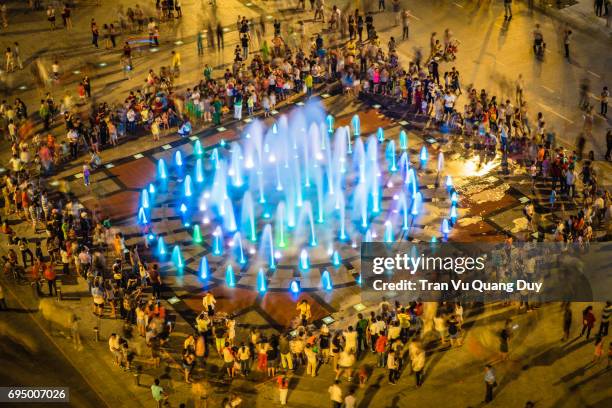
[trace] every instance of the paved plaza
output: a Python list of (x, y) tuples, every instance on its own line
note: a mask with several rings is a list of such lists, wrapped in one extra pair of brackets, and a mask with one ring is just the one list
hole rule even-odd
[[(318, 344), (327, 327), (344, 349), (349, 326), (357, 327), (358, 316), (383, 315), (391, 327), (403, 307), (381, 307), (386, 300), (362, 296), (361, 244), (372, 241), (429, 243), (588, 242), (608, 244), (611, 232), (610, 118), (600, 113), (601, 93), (610, 80), (610, 29), (605, 16), (595, 16), (590, 0), (564, 2), (512, 1), (513, 19), (504, 18), (504, 1), (387, 1), (383, 11), (378, 1), (325, 1), (325, 23), (313, 18), (310, 2), (262, 0), (173, 1), (181, 6), (182, 17), (168, 19), (152, 0), (138, 6), (156, 23), (159, 44), (153, 46), (146, 20), (142, 31), (120, 25), (137, 3), (128, 0), (70, 1), (72, 29), (62, 28), (63, 4), (43, 1), (41, 10), (31, 10), (27, 2), (5, 1), (7, 25), (0, 30), (0, 46), (18, 47), (23, 69), (1, 69), (3, 129), (0, 154), (4, 198), (0, 252), (5, 258), (0, 288), (9, 310), (0, 310), (0, 386), (68, 386), (73, 407), (180, 407), (281, 407), (279, 381), (287, 380), (287, 407), (332, 407), (329, 389), (337, 377), (345, 407), (524, 407), (603, 407), (612, 405), (609, 336), (599, 325), (612, 311), (602, 298), (592, 302), (538, 302), (525, 306), (521, 297), (495, 302), (464, 302), (459, 345), (439, 340), (436, 318), (455, 319), (454, 303), (419, 302), (408, 337), (398, 341), (403, 363), (395, 385), (390, 381), (387, 345), (383, 366), (368, 346), (352, 363), (353, 375), (334, 371), (337, 357), (321, 363), (312, 377), (300, 352), (292, 352), (296, 370), (285, 369), (279, 355), (275, 376), (257, 367), (263, 344), (282, 354), (277, 338), (290, 334)], [(391, 53), (405, 69), (415, 60), (421, 65), (414, 75), (431, 76), (428, 60), (432, 31), (442, 42), (448, 27), (458, 42), (456, 60), (439, 60), (439, 72), (458, 71), (461, 89), (442, 78), (438, 96), (424, 97), (426, 112), (415, 102), (406, 104), (404, 73), (388, 91), (351, 89), (344, 75), (362, 74), (362, 86), (372, 71), (359, 70), (359, 50), (379, 42), (380, 54), (362, 60), (370, 67), (393, 67)], [(260, 63), (266, 66), (293, 60), (300, 50), (325, 67), (332, 55), (343, 55), (341, 72), (331, 79), (327, 71), (307, 87), (306, 77), (275, 71), (276, 79), (305, 85), (283, 91), (267, 116), (259, 99), (252, 115), (247, 112), (249, 96), (261, 98), (264, 74), (252, 79), (251, 61), (273, 50), (276, 20), (290, 56)], [(223, 349), (218, 356), (211, 328), (205, 357), (198, 355), (186, 383), (184, 374), (192, 338), (198, 331), (207, 292), (215, 298), (216, 334), (234, 342), (236, 358), (241, 342), (252, 343), (251, 373), (229, 378)], [(378, 38), (355, 45), (339, 27), (329, 28), (334, 6), (346, 15), (369, 12)], [(500, 146), (497, 110), (508, 98), (519, 112), (513, 140), (540, 140), (532, 156), (524, 144), (512, 151)], [(549, 158), (559, 153), (576, 168), (574, 198), (542, 167), (539, 150)], [(71, 157), (68, 129), (104, 128), (103, 122), (119, 127), (118, 145), (93, 142), (92, 131), (79, 134), (77, 157)], [(26, 264), (25, 247), (35, 253), (39, 242), (60, 295), (47, 295), (48, 272)], [(126, 109), (148, 102), (152, 121), (127, 129)], [(220, 123), (207, 122), (192, 103), (196, 85), (207, 95), (214, 122), (219, 105)], [(143, 290), (137, 301), (147, 315), (146, 337), (122, 301)], [(12, 140), (7, 112), (18, 97), (31, 113), (19, 119), (18, 135)], [(240, 16), (250, 19), (245, 67), (233, 63), (242, 50)], [(468, 132), (468, 106), (495, 106), (495, 117), (485, 113)], [(159, 267), (161, 295), (145, 307), (157, 288), (152, 282), (136, 291), (126, 281), (140, 287), (150, 276), (153, 264)], [(532, 54), (534, 24), (539, 23), (546, 43), (541, 60)], [(66, 142), (64, 157), (46, 168), (46, 147)], [(23, 191), (39, 210), (37, 221), (21, 204), (8, 204)], [(495, 371), (494, 399), (486, 402), (485, 367), (489, 363)], [(105, 288), (102, 317), (95, 314), (92, 286)], [(589, 304), (596, 319), (591, 337), (580, 336)], [(125, 354), (108, 351), (112, 332), (127, 340)], [(48, 104), (49, 94), (58, 110), (47, 127), (39, 106)], [(444, 87), (454, 94), (452, 112), (462, 114), (461, 125), (452, 113), (444, 113)], [(116, 48), (107, 47), (105, 23), (119, 27)], [(306, 335), (296, 306), (304, 300), (310, 305)], [(409, 12), (409, 38), (403, 39), (403, 22), (393, 5)], [(78, 256), (86, 246), (92, 255), (89, 276)], [(151, 387), (158, 378), (167, 398), (157, 402)], [(92, 46), (91, 18), (100, 29), (99, 48)], [(46, 6), (56, 9), (58, 28), (51, 30)], [(573, 228), (588, 213), (589, 236)], [(162, 125), (168, 105), (177, 112), (167, 129)], [(16, 171), (13, 155), (33, 157)], [(564, 58), (566, 35), (571, 28), (571, 58)], [(48, 249), (58, 230), (63, 251)], [(568, 339), (562, 339), (568, 312), (573, 317)], [(422, 349), (425, 366), (415, 370), (417, 351)], [(175, 67), (166, 86), (161, 67)], [(485, 133), (499, 144), (480, 148)], [(93, 169), (90, 153), (99, 149), (100, 163)], [(236, 118), (236, 93), (240, 92), (242, 116)], [(86, 76), (92, 85), (89, 97), (81, 87)], [(609, 271), (596, 285), (611, 287)], [(248, 164), (254, 151), (260, 154), (256, 168)], [(521, 110), (516, 90), (517, 82), (523, 85)], [(499, 350), (502, 331), (509, 351)], [(416, 385), (415, 371), (423, 373), (424, 383)], [(151, 135), (155, 126), (162, 127), (158, 141)], [(118, 247), (124, 264), (115, 270)], [(188, 119), (191, 132), (178, 134)], [(27, 279), (15, 279), (13, 272), (22, 270)], [(600, 359), (593, 360), (601, 337)], [(47, 211), (39, 191), (46, 190)], [(140, 264), (148, 277), (138, 279)], [(352, 392), (357, 403), (344, 400)], [(388, 53), (391, 38), (398, 44)], [(253, 343), (254, 329), (262, 340)]]

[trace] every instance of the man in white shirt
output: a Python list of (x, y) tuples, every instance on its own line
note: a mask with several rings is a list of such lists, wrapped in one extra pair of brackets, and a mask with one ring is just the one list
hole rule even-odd
[(112, 333), (108, 340), (109, 348), (109, 349), (113, 355), (114, 361), (114, 363), (118, 365), (120, 362), (120, 338), (114, 333)]
[(357, 332), (355, 331), (354, 330), (352, 326), (349, 326), (347, 331), (342, 332), (345, 339), (345, 350), (350, 351), (356, 352), (357, 346)]
[(344, 400), (344, 407), (347, 408), (355, 408), (356, 406), (356, 399), (354, 396), (354, 392), (351, 388), (348, 392), (348, 393)]
[(335, 380), (334, 384), (331, 385), (328, 389), (333, 408), (340, 408), (342, 404), (342, 390), (339, 385), (340, 384), (340, 380)]
[(444, 98), (444, 108), (445, 118), (450, 117), (451, 114), (453, 110), (456, 98), (455, 95), (451, 94), (450, 90), (447, 90), (445, 95)]

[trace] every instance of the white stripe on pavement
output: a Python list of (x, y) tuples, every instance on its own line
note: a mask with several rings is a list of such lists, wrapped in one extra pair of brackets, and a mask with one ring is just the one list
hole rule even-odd
[(464, 8), (464, 6), (455, 2), (453, 2), (454, 5), (460, 8)]
[(554, 110), (549, 106), (542, 103), (538, 103), (542, 108), (551, 113), (568, 122), (572, 124), (574, 123), (573, 121), (564, 116), (560, 114)]
[(552, 89), (546, 86), (542, 85), (540, 85), (542, 88), (546, 90), (550, 93), (554, 93), (555, 91)]
[(599, 75), (596, 73), (592, 71), (588, 70), (587, 71), (588, 73), (596, 77), (597, 78), (601, 78), (600, 75)]

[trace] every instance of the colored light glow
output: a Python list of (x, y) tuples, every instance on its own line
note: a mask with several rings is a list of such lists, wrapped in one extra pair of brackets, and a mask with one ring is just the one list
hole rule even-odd
[(335, 250), (332, 255), (332, 262), (333, 266), (337, 268), (341, 266), (342, 264), (340, 255), (337, 250)]
[(233, 268), (231, 264), (228, 264), (226, 268), (225, 280), (228, 287), (235, 287), (236, 283), (235, 282), (235, 278)]
[(423, 165), (427, 162), (428, 158), (428, 152), (426, 147), (424, 146), (423, 146), (420, 152), (420, 160)]
[(157, 250), (159, 255), (162, 256), (166, 254), (167, 253), (166, 248), (163, 237), (160, 236), (158, 239)]
[(207, 257), (203, 256), (201, 259), (199, 267), (199, 275), (200, 279), (208, 279), (210, 271)]
[(296, 280), (292, 280), (289, 286), (290, 293), (297, 294), (300, 292), (300, 285), (298, 281)]
[(306, 249), (302, 249), (300, 253), (299, 260), (299, 266), (302, 271), (308, 271), (310, 268), (308, 252), (307, 253)]
[(265, 273), (263, 269), (264, 268), (260, 268), (258, 272), (257, 281), (257, 287), (259, 292), (263, 294), (267, 291), (267, 285)]
[(173, 263), (177, 269), (181, 270), (184, 266), (184, 262), (180, 248), (178, 245), (175, 245), (173, 249), (172, 255), (172, 259)]
[(330, 274), (327, 270), (324, 270), (322, 274), (321, 280), (322, 286), (325, 290), (330, 291), (334, 288), (333, 287)]
[(202, 237), (199, 225), (195, 224), (197, 225), (194, 225), (193, 234), (193, 242), (197, 244), (202, 243)]

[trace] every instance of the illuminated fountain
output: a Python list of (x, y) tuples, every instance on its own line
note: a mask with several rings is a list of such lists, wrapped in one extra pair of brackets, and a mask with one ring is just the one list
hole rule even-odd
[[(194, 274), (202, 280), (212, 280), (230, 287), (241, 286), (243, 278), (261, 294), (280, 287), (294, 294), (301, 293), (302, 285), (327, 290), (344, 283), (346, 271), (360, 257), (359, 243), (379, 241), (390, 243), (411, 237), (430, 197), (425, 186), (434, 182), (426, 169), (429, 154), (425, 146), (418, 146), (412, 164), (408, 136), (405, 130), (392, 134), (380, 127), (372, 134), (363, 135), (359, 115), (353, 116), (347, 125), (338, 125), (339, 120), (323, 111), (318, 103), (308, 103), (266, 128), (263, 122), (254, 121), (245, 129), (244, 138), (204, 151), (199, 139), (193, 143), (193, 154), (189, 156), (176, 149), (170, 158), (172, 165), (170, 171), (163, 158), (157, 161), (157, 180), (141, 190), (137, 218), (139, 225), (155, 224), (151, 219), (154, 207), (168, 202), (173, 213), (179, 216), (199, 254), (188, 256), (196, 261)], [(447, 236), (456, 220), (458, 195), (450, 175), (446, 175), (445, 184), (452, 204), (447, 219), (435, 221), (441, 228), (442, 236)], [(281, 283), (276, 277), (281, 269), (291, 269), (297, 274), (309, 274), (309, 280), (295, 279)], [(188, 269), (178, 244), (173, 248), (171, 259), (177, 270)], [(157, 236), (157, 253), (161, 258), (168, 254), (163, 237)], [(438, 152), (438, 176), (444, 168), (444, 155)], [(211, 268), (209, 258), (216, 265), (220, 261), (222, 266)]]

